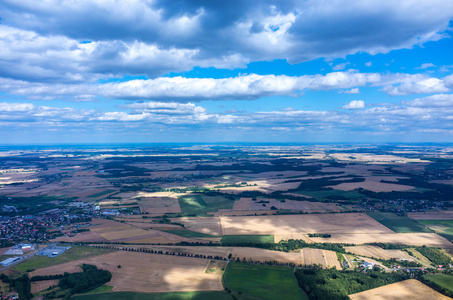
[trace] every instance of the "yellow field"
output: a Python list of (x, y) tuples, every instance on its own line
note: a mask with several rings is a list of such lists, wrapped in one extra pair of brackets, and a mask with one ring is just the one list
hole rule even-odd
[(359, 213), (355, 214), (339, 214), (323, 214), (301, 215), (284, 215), (235, 217), (231, 216), (220, 217), (221, 224), (225, 235), (282, 235), (308, 233), (348, 233), (353, 234), (362, 233), (373, 234), (382, 233), (394, 233), (390, 230), (367, 215)]
[(393, 258), (397, 259), (416, 260), (412, 257), (406, 252), (401, 250), (389, 250), (383, 249), (376, 246), (366, 245), (364, 246), (353, 246), (345, 247), (346, 251), (353, 253), (356, 255), (368, 257), (373, 257), (379, 259), (389, 260)]
[(410, 279), (404, 281), (384, 286), (359, 293), (353, 294), (348, 296), (353, 300), (389, 300), (387, 299), (396, 300), (405, 300), (409, 299), (414, 300), (424, 300), (428, 299), (433, 300), (446, 300), (450, 298), (441, 294), (429, 287), (418, 281), (414, 279)]
[(304, 265), (321, 265), (325, 268), (330, 268), (335, 267), (339, 270), (342, 269), (337, 257), (336, 252), (327, 250), (304, 248), (300, 252), (302, 259)]
[[(183, 241), (188, 242), (203, 242), (203, 241), (187, 238), (186, 238), (165, 232), (151, 229), (145, 229), (141, 226), (136, 227), (129, 224), (106, 219), (93, 219), (92, 224), (94, 226), (89, 227), (90, 231), (78, 234), (74, 237), (67, 237), (65, 236), (56, 238), (52, 241), (79, 242), (113, 242), (136, 243), (166, 243), (170, 244), (174, 243), (178, 243)], [(134, 220), (141, 220), (139, 219), (131, 219)], [(150, 228), (149, 223), (147, 228)]]
[(453, 248), (453, 244), (444, 238), (434, 233), (396, 233), (384, 234), (368, 233), (370, 234), (362, 233), (352, 234), (344, 233), (338, 234), (334, 233), (331, 238), (310, 238), (314, 241), (323, 243), (327, 242), (336, 243), (346, 243), (361, 244), (378, 242), (419, 246), (426, 245), (428, 246), (445, 248), (449, 249)]
[[(84, 263), (96, 265), (98, 268), (107, 269), (112, 273), (112, 279), (108, 284), (113, 286), (113, 291), (156, 292), (193, 291), (210, 291), (223, 290), (221, 282), (221, 276), (216, 274), (209, 274), (205, 273), (206, 268), (211, 260), (205, 259), (131, 252), (118, 251), (111, 253), (102, 255), (37, 270), (32, 272), (30, 276), (41, 275), (45, 275), (60, 274), (64, 272), (71, 272), (80, 271), (79, 265)], [(121, 264), (121, 268), (117, 267)]]
[[(144, 249), (174, 253), (178, 253), (190, 255), (195, 255), (218, 256), (222, 258), (227, 258), (230, 253), (234, 259), (239, 257), (242, 262), (245, 257), (247, 261), (250, 259), (261, 262), (274, 261), (285, 263), (293, 263), (297, 265), (320, 265), (326, 268), (336, 267), (337, 269), (341, 269), (341, 266), (334, 251), (306, 248), (296, 252), (282, 252), (256, 248), (242, 247), (226, 247), (204, 246), (191, 247), (189, 246), (176, 246), (142, 245), (127, 245), (126, 248), (131, 249)], [(118, 245), (111, 245), (120, 249), (124, 246)]]

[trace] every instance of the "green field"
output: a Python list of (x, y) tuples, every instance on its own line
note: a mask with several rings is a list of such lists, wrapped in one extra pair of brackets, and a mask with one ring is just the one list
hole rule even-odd
[(258, 299), (268, 300), (281, 299), (289, 300), (292, 299), (308, 299), (305, 293), (299, 288), (298, 283), (294, 275), (294, 268), (246, 264), (233, 262), (228, 263), (223, 279), (224, 286), (230, 289), (235, 295), (238, 294), (249, 296)]
[(110, 286), (106, 284), (103, 285), (95, 289), (85, 293), (82, 294), (85, 295), (94, 294), (105, 293), (110, 292), (113, 288), (113, 286)]
[[(180, 292), (158, 293), (149, 293), (127, 292), (116, 292), (93, 294), (76, 295), (70, 299), (83, 300), (125, 300), (123, 299), (132, 300), (209, 300), (213, 299), (220, 300), (234, 300), (233, 296), (225, 292), (221, 291), (215, 292)], [(240, 299), (245, 299), (241, 297)]]
[(28, 270), (34, 270), (47, 267), (64, 263), (80, 259), (99, 255), (112, 252), (113, 250), (99, 248), (76, 246), (72, 246), (70, 249), (59, 255), (53, 258), (50, 258), (46, 256), (34, 256), (20, 264), (13, 266), (12, 268), (17, 271), (21, 272), (25, 272)]
[(185, 195), (178, 198), (181, 209), (182, 215), (188, 215), (207, 216), (207, 212), (215, 212), (221, 209), (232, 209), (234, 202), (233, 200), (230, 200), (222, 196), (209, 196), (198, 194), (192, 194), (190, 195)]
[(451, 241), (452, 239), (453, 241), (453, 220), (418, 220), (418, 222), (426, 226), (436, 226), (432, 229), (435, 231), (440, 235)]
[(265, 243), (274, 243), (274, 236), (272, 235), (227, 235), (223, 236), (220, 242), (223, 243), (252, 243), (256, 244)]
[(453, 292), (453, 275), (443, 274), (427, 274), (422, 276), (424, 277), (424, 278), (435, 283), (452, 292)]
[(220, 238), (220, 236), (211, 235), (193, 231), (189, 230), (165, 230), (165, 232), (166, 232), (184, 237), (191, 238)]
[(407, 217), (403, 217), (392, 213), (380, 212), (374, 212), (372, 213), (368, 213), (368, 215), (380, 223), (389, 228), (397, 233), (403, 233), (424, 232), (432, 232), (427, 228), (413, 220)]

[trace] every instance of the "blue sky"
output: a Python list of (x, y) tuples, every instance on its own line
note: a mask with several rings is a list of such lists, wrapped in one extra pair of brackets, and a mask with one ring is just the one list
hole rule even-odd
[(4, 0), (0, 4), (0, 144), (67, 143), (250, 142), (453, 142), (453, 32), (453, 0), (414, 1), (348, 1), (344, 0), (268, 1), (135, 0), (131, 1), (103, 0), (57, 1)]

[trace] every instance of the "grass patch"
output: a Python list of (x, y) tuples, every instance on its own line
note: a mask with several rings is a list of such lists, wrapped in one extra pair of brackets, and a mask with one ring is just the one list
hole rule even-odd
[(87, 197), (92, 198), (100, 197), (106, 195), (110, 193), (115, 192), (115, 190), (107, 190), (100, 192), (87, 196)]
[(230, 262), (227, 266), (223, 279), (224, 285), (234, 293), (249, 296), (258, 299), (268, 300), (281, 299), (309, 299), (299, 287), (295, 277), (293, 268), (270, 266), (245, 264), (233, 262)]
[(425, 279), (435, 283), (448, 290), (453, 293), (453, 277), (452, 275), (444, 274), (425, 274), (427, 275), (423, 275), (423, 276)]
[(189, 195), (185, 195), (178, 198), (179, 203), (181, 208), (182, 216), (186, 215), (207, 216), (207, 212), (215, 212), (221, 209), (232, 209), (234, 202), (233, 200), (230, 200), (222, 196), (211, 196), (196, 194)]
[(110, 286), (105, 284), (101, 286), (88, 292), (84, 293), (83, 294), (83, 295), (94, 294), (105, 293), (110, 292), (113, 288), (113, 286)]
[(237, 244), (242, 243), (252, 243), (256, 244), (265, 243), (274, 243), (274, 236), (272, 235), (226, 235), (224, 236), (223, 236), (220, 242), (229, 244), (230, 243), (234, 244), (237, 243)]
[(453, 240), (453, 220), (418, 220), (418, 222), (428, 227), (433, 230), (440, 235), (451, 241)]
[(166, 232), (180, 236), (190, 238), (220, 238), (220, 236), (211, 235), (193, 231), (189, 230), (165, 230), (165, 232)]
[(209, 300), (213, 299), (220, 300), (230, 300), (234, 299), (231, 295), (225, 292), (221, 291), (216, 291), (212, 292), (180, 292), (158, 293), (150, 293), (128, 292), (114, 292), (98, 294), (90, 294), (76, 295), (70, 299), (83, 300), (122, 300), (126, 299), (131, 300), (195, 300)]
[(96, 256), (112, 252), (115, 250), (98, 248), (77, 246), (72, 246), (70, 249), (59, 255), (53, 258), (50, 258), (46, 256), (34, 256), (20, 264), (13, 266), (12, 268), (17, 271), (22, 272), (26, 272), (27, 270), (43, 268), (68, 262), (80, 259), (89, 257)]
[(425, 232), (432, 232), (427, 228), (413, 220), (407, 217), (403, 217), (392, 213), (374, 212), (372, 213), (368, 213), (368, 215), (380, 223), (389, 228), (397, 233), (404, 233)]

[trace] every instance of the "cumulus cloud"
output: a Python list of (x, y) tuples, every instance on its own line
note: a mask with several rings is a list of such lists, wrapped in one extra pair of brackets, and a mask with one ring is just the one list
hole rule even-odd
[(198, 101), (206, 99), (215, 100), (228, 99), (233, 100), (256, 99), (267, 96), (279, 95), (288, 96), (297, 96), (302, 94), (307, 90), (321, 91), (337, 90), (341, 93), (354, 94), (359, 93), (359, 87), (382, 87), (383, 91), (393, 96), (400, 95), (447, 92), (453, 81), (452, 76), (448, 76), (442, 79), (434, 78), (421, 74), (394, 74), (362, 73), (354, 71), (334, 72), (323, 75), (308, 75), (298, 76), (249, 74), (226, 78), (188, 78), (179, 76), (173, 77), (162, 77), (154, 79), (139, 79), (117, 82), (83, 84), (65, 83), (31, 83), (24, 81), (0, 78), (0, 90), (7, 91), (11, 94), (26, 96), (30, 99), (50, 100), (55, 99), (67, 99), (75, 101), (87, 101), (100, 97), (112, 99), (145, 100), (170, 100), (183, 102)]
[[(0, 13), (2, 20), (0, 27), (0, 75), (4, 77), (36, 81), (76, 81), (95, 80), (118, 74), (143, 74), (154, 78), (166, 73), (190, 70), (195, 66), (225, 68), (244, 67), (248, 62), (279, 59), (287, 59), (291, 64), (323, 57), (329, 59), (365, 51), (371, 54), (386, 53), (395, 49), (407, 48), (442, 38), (453, 15), (453, 2), (440, 0), (412, 2), (402, 1), (396, 3), (376, 0), (363, 2), (339, 1), (269, 1), (265, 0), (229, 1), (161, 1), (135, 0), (126, 2), (117, 0), (93, 1), (86, 0), (76, 1), (51, 0), (47, 1), (23, 1), (5, 0), (0, 3)], [(345, 67), (339, 64), (337, 70)]]
[(321, 133), (351, 133), (359, 131), (371, 134), (379, 134), (391, 132), (402, 133), (418, 132), (431, 133), (451, 132), (453, 128), (453, 108), (451, 94), (439, 94), (436, 99), (447, 103), (427, 104), (419, 101), (434, 101), (436, 97), (425, 99), (410, 101), (401, 105), (379, 105), (366, 109), (363, 102), (359, 100), (352, 101), (343, 107), (351, 111), (335, 110), (319, 110), (285, 109), (270, 111), (244, 112), (213, 113), (204, 107), (191, 103), (163, 102), (148, 102), (123, 105), (109, 111), (86, 110), (69, 107), (62, 108), (49, 106), (40, 106), (32, 103), (8, 102), (0, 103), (0, 130), (13, 131), (17, 128), (37, 129), (51, 131), (74, 132), (99, 130), (113, 134), (130, 131), (148, 133), (160, 131), (171, 133), (180, 130), (207, 130), (211, 132), (221, 132), (230, 134), (239, 130), (246, 134), (258, 133), (267, 134), (269, 130), (281, 130), (289, 133), (306, 132)]
[(409, 106), (422, 107), (453, 107), (453, 94), (435, 94), (437, 95), (433, 95), (426, 97), (422, 98), (418, 98), (414, 100), (410, 101), (404, 101), (404, 105), (405, 104)]
[(392, 96), (405, 95), (413, 94), (436, 93), (442, 93), (450, 90), (444, 85), (444, 80), (436, 78), (427, 78), (422, 75), (417, 75), (413, 76), (409, 75), (404, 76), (400, 76), (400, 82), (395, 85), (389, 85), (384, 87), (383, 90), (387, 93)]
[(352, 100), (347, 104), (341, 107), (344, 109), (361, 109), (365, 107), (365, 104), (363, 100)]

